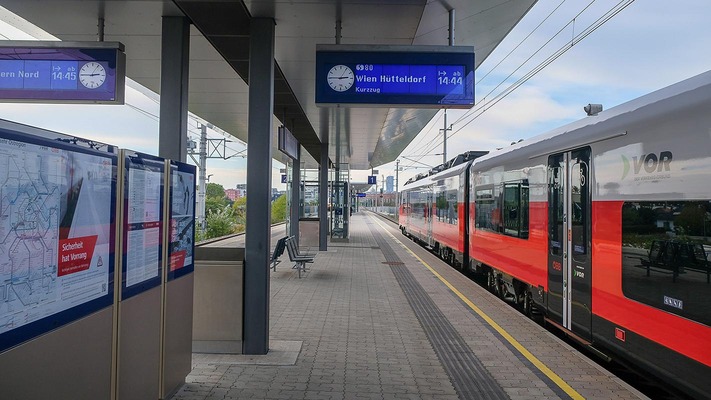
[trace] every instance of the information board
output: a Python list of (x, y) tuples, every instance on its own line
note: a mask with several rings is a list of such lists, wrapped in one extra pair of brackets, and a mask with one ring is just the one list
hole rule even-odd
[(0, 43), (0, 101), (24, 102), (99, 103), (123, 104), (125, 88), (125, 57), (122, 44), (114, 42), (82, 42), (78, 43), (64, 42), (7, 41)]
[(0, 351), (4, 350), (103, 308), (113, 303), (114, 262), (117, 159), (116, 155), (8, 130), (0, 129), (0, 231), (0, 342)]
[(278, 149), (293, 160), (297, 160), (299, 157), (299, 142), (289, 130), (284, 126), (280, 126), (278, 129)]
[(194, 268), (195, 208), (196, 170), (195, 166), (171, 160), (170, 165), (170, 180), (171, 184), (170, 207), (170, 234), (168, 252), (169, 267), (168, 272), (168, 281), (192, 272)]
[(124, 192), (122, 274), (122, 299), (129, 298), (161, 284), (162, 240), (162, 217), (163, 213), (165, 160), (157, 157), (131, 151), (123, 150), (124, 164)]
[(318, 45), (316, 57), (316, 104), (323, 106), (402, 106), (420, 108), (471, 108), (474, 104), (474, 54), (473, 47), (455, 46), (368, 46)]

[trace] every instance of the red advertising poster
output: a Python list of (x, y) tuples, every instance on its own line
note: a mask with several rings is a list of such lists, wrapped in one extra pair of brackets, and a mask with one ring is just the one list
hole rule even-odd
[(91, 263), (98, 235), (67, 239), (61, 239), (59, 242), (59, 252), (57, 277), (59, 277), (86, 270), (90, 268)]

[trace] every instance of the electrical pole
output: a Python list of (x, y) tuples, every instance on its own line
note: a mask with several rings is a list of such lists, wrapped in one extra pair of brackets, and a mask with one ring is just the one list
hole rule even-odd
[(446, 163), (447, 159), (447, 111), (445, 108), (444, 113), (444, 119), (443, 140), (443, 164)]
[[(453, 47), (455, 39), (455, 22), (456, 18), (455, 9), (451, 9), (449, 12), (449, 30), (448, 45)], [(447, 134), (448, 130), (451, 130), (451, 127), (448, 128), (447, 123), (447, 111), (448, 110), (444, 109), (444, 118), (443, 141), (443, 164), (447, 163)]]
[(201, 131), (199, 147), (199, 160), (198, 167), (199, 171), (198, 178), (198, 198), (197, 217), (199, 226), (203, 232), (206, 228), (205, 202), (206, 194), (206, 178), (207, 138), (207, 125), (201, 125)]
[(447, 127), (447, 111), (448, 110), (444, 109), (444, 127), (445, 128), (440, 131), (443, 132), (443, 164), (447, 162), (447, 132), (453, 130), (451, 126)]
[(396, 201), (396, 206), (399, 210), (399, 163), (399, 159), (397, 159), (396, 162), (396, 172), (395, 183)]

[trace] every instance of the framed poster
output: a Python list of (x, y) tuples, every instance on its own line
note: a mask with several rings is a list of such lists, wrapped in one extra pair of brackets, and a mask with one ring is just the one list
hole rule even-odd
[(164, 188), (165, 160), (161, 158), (127, 150), (123, 150), (124, 168), (124, 183), (123, 198), (124, 206), (122, 226), (122, 300), (131, 297), (161, 284), (161, 272), (163, 237), (162, 230), (163, 226)]
[(0, 281), (4, 283), (0, 288), (0, 351), (4, 350), (111, 305), (113, 301), (117, 172), (118, 157), (114, 154), (0, 128)]
[(169, 281), (194, 271), (195, 214), (196, 174), (195, 166), (171, 160), (170, 165), (170, 172), (171, 192), (169, 200), (170, 229), (168, 253), (169, 266), (167, 277)]

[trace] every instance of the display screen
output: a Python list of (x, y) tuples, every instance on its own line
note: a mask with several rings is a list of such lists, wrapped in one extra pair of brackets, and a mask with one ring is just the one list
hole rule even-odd
[(195, 223), (195, 167), (187, 164), (171, 161), (171, 193), (170, 208), (171, 222), (168, 254), (169, 260), (168, 281), (189, 273), (194, 270), (194, 262), (193, 257), (194, 253)]
[(123, 259), (122, 299), (128, 298), (159, 285), (161, 281), (162, 241), (162, 223), (164, 190), (163, 185), (165, 162), (162, 158), (124, 150), (125, 176), (124, 190), (123, 237)]
[(124, 74), (125, 56), (116, 48), (89, 48), (85, 49), (56, 47), (0, 47), (0, 101), (68, 102), (109, 103), (123, 104), (125, 79)]
[(0, 129), (0, 283), (0, 351), (8, 348), (105, 307), (113, 303), (114, 231), (117, 160), (115, 155), (20, 133)]
[(447, 52), (438, 47), (436, 51), (430, 52), (424, 51), (422, 47), (394, 48), (398, 51), (350, 51), (346, 45), (345, 50), (317, 50), (316, 91), (316, 103), (322, 106), (327, 105), (402, 106), (422, 108), (470, 108), (474, 103), (473, 77), (474, 73), (474, 51), (453, 51)]
[[(385, 94), (443, 95), (463, 95), (465, 90), (465, 65), (389, 65), (367, 64), (357, 64), (354, 73), (356, 93)], [(330, 79), (344, 79), (336, 76)]]

